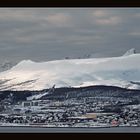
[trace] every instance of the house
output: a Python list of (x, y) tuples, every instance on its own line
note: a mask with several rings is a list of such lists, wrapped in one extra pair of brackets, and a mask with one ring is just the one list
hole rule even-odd
[(28, 101), (24, 101), (23, 103), (22, 101), (22, 105), (23, 107), (27, 107), (31, 106), (32, 102)]
[(37, 106), (38, 106), (38, 101), (25, 101), (23, 102), (22, 103), (23, 108), (24, 107)]

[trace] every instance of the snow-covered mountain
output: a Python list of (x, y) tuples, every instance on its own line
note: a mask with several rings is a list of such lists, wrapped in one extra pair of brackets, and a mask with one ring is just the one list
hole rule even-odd
[(132, 54), (136, 54), (136, 52), (135, 48), (133, 48), (129, 50), (122, 56), (127, 56)]
[(15, 65), (15, 63), (10, 61), (3, 61), (5, 62), (1, 62), (0, 65), (0, 72), (7, 70), (11, 68)]
[(76, 59), (69, 59), (52, 61), (37, 63), (30, 60), (24, 60), (19, 63), (15, 66), (11, 68), (12, 69), (0, 73), (0, 90), (40, 90), (50, 88), (54, 85), (57, 87), (76, 87), (94, 85), (104, 85), (115, 86), (132, 89), (140, 89), (140, 54), (138, 54), (132, 53), (134, 51), (129, 51), (130, 53), (119, 57), (101, 58)]

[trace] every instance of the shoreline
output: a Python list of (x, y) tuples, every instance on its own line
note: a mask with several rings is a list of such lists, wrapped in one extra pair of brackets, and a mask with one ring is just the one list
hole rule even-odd
[(89, 127), (42, 127), (26, 126), (0, 126), (0, 133), (140, 133), (140, 127), (135, 126), (131, 127), (127, 127), (123, 126), (119, 127), (91, 127), (93, 128)]

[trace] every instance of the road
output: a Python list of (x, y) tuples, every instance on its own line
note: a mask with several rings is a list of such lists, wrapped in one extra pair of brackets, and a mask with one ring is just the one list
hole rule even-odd
[(45, 128), (29, 127), (11, 127), (3, 126), (5, 127), (0, 127), (0, 133), (140, 133), (140, 127), (120, 127), (104, 128)]

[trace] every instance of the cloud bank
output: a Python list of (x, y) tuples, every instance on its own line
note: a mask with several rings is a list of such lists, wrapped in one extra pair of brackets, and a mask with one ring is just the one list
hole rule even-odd
[(1, 8), (0, 11), (0, 61), (10, 60), (15, 61), (20, 61), (23, 59), (30, 59), (34, 61), (44, 61), (58, 59), (62, 59), (66, 57), (75, 58), (82, 57), (91, 53), (93, 57), (102, 57), (117, 56), (122, 55), (126, 51), (131, 48), (136, 48), (137, 52), (140, 52), (140, 27), (139, 29), (140, 21), (140, 8), (88, 8)]

